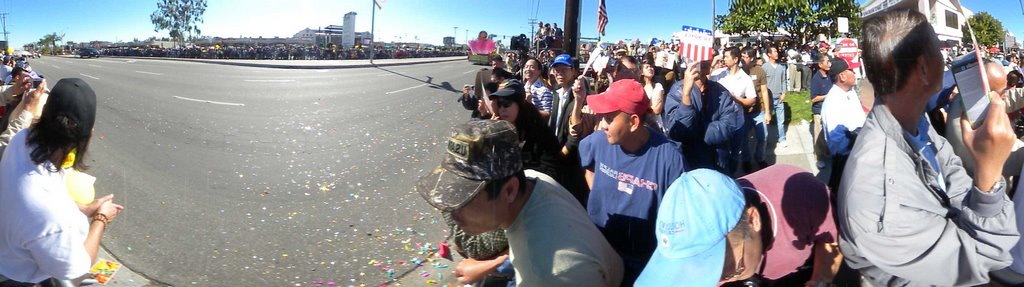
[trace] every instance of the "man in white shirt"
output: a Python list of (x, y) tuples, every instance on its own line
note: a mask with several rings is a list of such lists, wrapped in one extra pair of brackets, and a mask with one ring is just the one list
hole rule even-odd
[[(740, 49), (735, 47), (730, 47), (725, 50), (723, 54), (723, 61), (726, 67), (724, 72), (721, 71), (711, 76), (711, 80), (717, 82), (725, 87), (730, 93), (736, 103), (740, 105), (745, 115), (748, 110), (756, 104), (756, 96), (755, 89), (752, 78), (740, 68)], [(749, 130), (750, 127), (744, 124), (733, 138), (726, 167), (726, 173), (730, 175), (734, 175), (741, 156), (742, 144), (746, 142), (742, 140)], [(745, 117), (742, 116), (737, 122), (746, 122)]]
[(850, 70), (847, 62), (841, 58), (834, 58), (828, 74), (834, 79), (834, 84), (827, 94), (823, 103), (821, 112), (823, 131), (828, 148), (832, 155), (833, 162), (829, 185), (832, 190), (838, 190), (839, 181), (848, 156), (853, 146), (857, 133), (865, 121), (868, 109), (861, 103), (859, 95), (854, 88), (856, 81), (854, 73)]

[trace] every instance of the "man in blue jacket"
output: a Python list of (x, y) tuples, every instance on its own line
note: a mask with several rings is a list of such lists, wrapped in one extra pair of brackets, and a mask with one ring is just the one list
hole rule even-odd
[(693, 169), (708, 168), (722, 171), (728, 155), (727, 151), (730, 138), (741, 127), (743, 120), (743, 114), (725, 87), (716, 82), (709, 81), (707, 76), (710, 72), (711, 62), (705, 61), (691, 66), (686, 69), (683, 80), (673, 85), (666, 97), (662, 116), (667, 130), (667, 135), (671, 140), (679, 142), (688, 166)]

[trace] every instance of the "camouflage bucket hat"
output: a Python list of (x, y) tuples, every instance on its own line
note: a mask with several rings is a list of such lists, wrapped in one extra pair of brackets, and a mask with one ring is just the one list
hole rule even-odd
[(482, 120), (464, 123), (453, 128), (448, 139), (445, 157), (441, 165), (416, 183), (415, 189), (434, 207), (444, 212), (451, 212), (465, 205), (485, 186), (486, 182), (511, 176), (523, 169), (518, 142), (518, 137), (512, 124), (505, 121)]

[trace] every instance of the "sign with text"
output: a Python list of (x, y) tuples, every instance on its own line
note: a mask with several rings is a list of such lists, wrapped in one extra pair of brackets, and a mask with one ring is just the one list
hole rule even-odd
[(679, 55), (693, 62), (698, 62), (712, 59), (714, 50), (713, 45), (714, 38), (711, 30), (687, 26), (682, 26), (681, 31), (673, 33), (673, 39), (679, 41)]
[(854, 69), (859, 68), (860, 64), (859, 59), (859, 52), (858, 43), (853, 39), (847, 38), (843, 38), (838, 40), (836, 44), (840, 51), (837, 54), (838, 57), (846, 60), (850, 65), (850, 69)]

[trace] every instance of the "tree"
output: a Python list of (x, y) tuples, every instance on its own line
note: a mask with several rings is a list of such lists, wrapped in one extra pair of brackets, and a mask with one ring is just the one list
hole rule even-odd
[[(971, 17), (967, 21), (976, 33), (976, 39), (980, 45), (990, 46), (994, 46), (998, 45), (1004, 41), (1005, 35), (1002, 23), (987, 12), (980, 12)], [(962, 28), (965, 41), (970, 38), (971, 34), (970, 31), (965, 24)]]
[(39, 46), (43, 47), (43, 53), (52, 55), (56, 53), (55, 48), (56, 50), (56, 43), (62, 41), (65, 35), (59, 35), (55, 32), (53, 33), (44, 35), (37, 43)]
[(751, 32), (767, 32), (774, 33), (778, 27), (790, 34), (789, 38), (800, 43), (805, 43), (813, 39), (817, 34), (824, 34), (830, 36), (838, 36), (837, 18), (842, 17), (849, 17), (850, 37), (858, 37), (860, 32), (860, 8), (854, 0), (786, 0), (770, 1), (748, 0), (735, 0), (731, 4), (729, 14), (717, 17), (716, 22), (725, 33), (736, 33), (745, 34)]
[(207, 6), (206, 0), (160, 0), (157, 4), (157, 10), (151, 14), (151, 21), (154, 25), (154, 31), (168, 30), (171, 39), (181, 44), (186, 38), (186, 34), (189, 38), (202, 33), (197, 24), (203, 22), (203, 15)]

